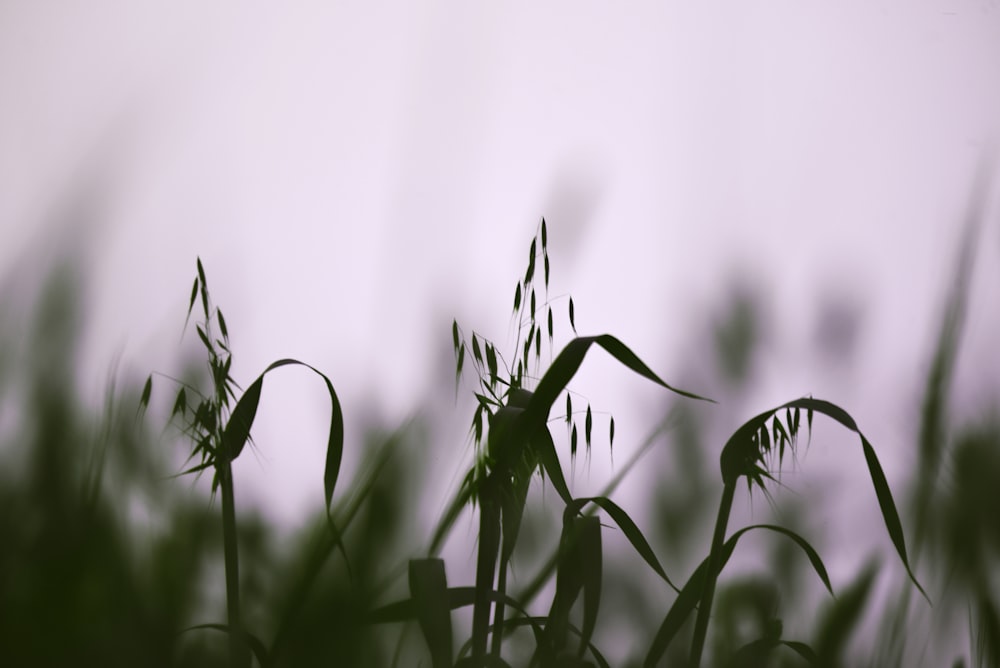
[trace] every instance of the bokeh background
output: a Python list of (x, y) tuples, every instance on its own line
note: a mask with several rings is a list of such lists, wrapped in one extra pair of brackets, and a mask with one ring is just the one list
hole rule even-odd
[[(124, 540), (121, 559), (132, 564), (167, 553), (201, 554), (169, 527), (202, 527), (204, 546), (214, 539), (207, 480), (167, 479), (182, 464), (186, 445), (168, 428), (169, 381), (158, 379), (150, 418), (137, 427), (129, 403), (149, 371), (196, 375), (198, 340), (182, 327), (197, 256), (232, 332), (235, 378), (246, 385), (271, 361), (288, 356), (306, 360), (332, 377), (347, 414), (345, 480), (361, 479), (381, 434), (397, 433), (399, 455), (395, 525), (372, 516), (373, 544), (401, 543), (379, 577), (420, 546), (470, 463), (471, 381), (454, 387), (451, 320), (504, 346), (512, 345), (511, 297), (541, 217), (547, 221), (553, 270), (549, 298), (562, 315), (572, 294), (580, 333), (614, 333), (668, 380), (721, 402), (684, 413), (616, 494), (683, 574), (705, 554), (718, 485), (716, 460), (727, 434), (757, 411), (809, 393), (847, 407), (879, 451), (910, 535), (924, 497), (935, 511), (970, 502), (989, 524), (995, 459), (1000, 280), (997, 173), (990, 168), (1000, 133), (1000, 4), (981, 2), (768, 3), (764, 6), (572, 3), (301, 3), (291, 7), (236, 3), (104, 3), (60, 8), (17, 2), (0, 4), (0, 263), (3, 283), (0, 418), (7, 501), (5, 567), (27, 569), (43, 555), (58, 569), (72, 549), (42, 541), (78, 504), (20, 513), (62, 481), (108, 503), (107, 532)], [(316, 379), (288, 371), (269, 378), (254, 435), (259, 448), (236, 463), (238, 504), (259, 535), (260, 565), (291, 558), (321, 508), (327, 401)], [(901, 568), (891, 553), (857, 445), (846, 435), (822, 428), (772, 504), (756, 496), (740, 519), (801, 522), (827, 561), (835, 587), (854, 583), (875, 554), (884, 558), (866, 613), (872, 630), (900, 598)], [(677, 402), (595, 354), (572, 387), (617, 429), (614, 459), (599, 439), (588, 463), (575, 465), (574, 493), (601, 488)], [(847, 649), (874, 662), (898, 636), (908, 666), (977, 660), (968, 605), (911, 611), (902, 631), (858, 631)], [(954, 572), (987, 572), (960, 536), (993, 534), (974, 523), (956, 538), (943, 518), (927, 531), (928, 555), (963, 544), (957, 563), (938, 555), (917, 563), (934, 599), (960, 589)], [(222, 592), (199, 584), (163, 627), (206, 621)], [(44, 596), (6, 576), (4, 634), (33, 618), (16, 610)], [(470, 573), (474, 528), (466, 523), (446, 552), (451, 581)], [(780, 571), (763, 538), (733, 573)], [(932, 491), (922, 486), (922, 428), (940, 444)], [(814, 616), (784, 610), (786, 631), (810, 635)], [(636, 628), (658, 624), (656, 601), (636, 607)], [(792, 586), (810, 612), (825, 603), (805, 582)], [(996, 582), (972, 578), (972, 590), (997, 598)], [(118, 611), (148, 597), (137, 583), (133, 598), (106, 603)], [(626, 643), (608, 654), (624, 664), (634, 649)], [(985, 476), (981, 487), (956, 482), (963, 473)], [(67, 584), (94, 572), (84, 559)], [(570, 339), (564, 316), (556, 343)], [(606, 641), (622, 633), (609, 621)]]

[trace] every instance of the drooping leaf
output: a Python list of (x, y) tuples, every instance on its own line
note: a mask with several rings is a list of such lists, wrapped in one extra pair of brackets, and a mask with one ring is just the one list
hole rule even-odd
[(286, 358), (274, 362), (266, 368), (242, 396), (233, 411), (223, 433), (222, 445), (230, 461), (235, 460), (241, 452), (249, 436), (250, 430), (256, 415), (264, 378), (271, 371), (284, 366), (293, 365), (303, 366), (321, 377), (326, 385), (331, 402), (331, 417), (327, 445), (326, 463), (324, 475), (325, 509), (329, 510), (342, 459), (344, 431), (342, 408), (332, 383), (327, 376), (310, 365), (294, 359)]
[(592, 440), (592, 434), (593, 420), (591, 407), (588, 403), (585, 421), (585, 441), (587, 450), (590, 451)]
[(583, 497), (574, 499), (566, 507), (564, 511), (564, 523), (566, 518), (579, 513), (587, 503), (593, 503), (604, 510), (621, 530), (636, 552), (673, 590), (679, 591), (667, 575), (645, 537), (627, 513), (608, 497), (599, 496), (597, 497)]
[[(564, 503), (570, 503), (572, 499), (562, 471), (551, 435), (547, 427), (543, 426), (530, 432), (530, 441), (532, 450), (537, 457), (544, 471), (549, 477), (550, 482)], [(519, 421), (524, 425), (530, 405), (526, 410)]]
[(457, 319), (454, 319), (452, 328), (453, 340), (453, 347), (456, 354), (458, 350), (460, 341), (459, 330), (457, 322)]
[(904, 535), (897, 511), (885, 476), (874, 450), (866, 438), (858, 432), (862, 442), (865, 457), (885, 524), (891, 539), (902, 561), (910, 579), (926, 600), (930, 600), (922, 586), (920, 585), (911, 569), (907, 554)]
[(576, 425), (573, 425), (571, 435), (571, 458), (574, 459), (576, 458), (578, 446), (577, 447), (578, 440), (577, 429)]
[[(708, 570), (709, 557), (706, 557), (699, 565), (679, 593), (656, 634), (643, 664), (644, 668), (652, 668), (658, 664), (674, 638), (698, 603), (702, 592), (705, 576)], [(806, 553), (813, 567), (828, 590), (832, 593), (826, 570), (816, 552), (806, 541), (790, 530), (774, 525), (753, 525), (741, 529), (733, 534), (723, 545), (719, 559), (719, 573), (728, 562), (740, 537), (749, 531), (755, 529), (766, 529), (777, 532), (790, 538)]]
[(536, 354), (540, 359), (541, 353), (541, 329), (539, 328), (535, 330), (535, 342)]
[(566, 413), (565, 420), (568, 426), (572, 421), (572, 402), (570, 392), (566, 392)]
[(574, 302), (571, 296), (569, 299), (569, 318), (572, 330), (576, 335), (575, 319), (575, 315)]
[(547, 249), (547, 233), (546, 222), (544, 216), (541, 221), (541, 240), (542, 244), (543, 252)]
[(536, 300), (535, 291), (533, 287), (530, 294), (530, 314), (533, 319), (536, 312)]
[(570, 342), (558, 355), (540, 381), (535, 393), (533, 403), (537, 402), (539, 413), (546, 414), (557, 396), (567, 385), (578, 369), (591, 345), (595, 343), (611, 354), (615, 359), (634, 372), (677, 394), (696, 399), (712, 401), (691, 393), (674, 387), (666, 383), (638, 358), (631, 350), (615, 337), (606, 334), (597, 336), (579, 337)]
[(546, 290), (547, 290), (549, 282), (550, 270), (550, 262), (548, 254), (544, 252), (543, 256), (544, 268), (544, 282)]
[(551, 346), (554, 334), (553, 319), (553, 314), (551, 306), (548, 309), (547, 320), (548, 332), (548, 336)]
[(521, 301), (521, 283), (519, 282), (516, 287), (515, 293), (514, 300), (513, 312), (517, 312), (520, 307)]
[(615, 423), (613, 415), (610, 419), (609, 434), (609, 449), (613, 448), (614, 437), (615, 433)]

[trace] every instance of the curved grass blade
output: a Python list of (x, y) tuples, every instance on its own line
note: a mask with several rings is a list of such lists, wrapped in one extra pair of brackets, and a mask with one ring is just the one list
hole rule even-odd
[(653, 570), (659, 576), (676, 592), (680, 591), (666, 574), (645, 537), (627, 513), (609, 498), (603, 496), (575, 498), (566, 508), (564, 512), (564, 519), (577, 513), (588, 503), (592, 503), (603, 509), (619, 527), (634, 549)]
[(339, 472), (343, 451), (344, 428), (342, 409), (332, 383), (327, 376), (310, 365), (292, 358), (286, 358), (274, 362), (266, 368), (247, 390), (236, 405), (224, 431), (222, 444), (231, 461), (238, 457), (249, 437), (251, 427), (255, 418), (259, 402), (264, 376), (271, 371), (284, 366), (293, 365), (306, 367), (321, 377), (326, 385), (331, 400), (332, 412), (327, 447), (326, 463), (324, 475), (325, 507), (328, 514)]
[(929, 603), (929, 598), (912, 571), (908, 557), (900, 519), (887, 481), (873, 447), (858, 427), (856, 421), (842, 408), (828, 401), (810, 398), (801, 398), (786, 403), (776, 408), (757, 415), (738, 429), (726, 444), (721, 457), (723, 479), (728, 483), (741, 475), (748, 475), (751, 465), (760, 459), (759, 453), (753, 450), (751, 435), (763, 428), (767, 421), (783, 410), (794, 409), (797, 414), (800, 409), (806, 409), (808, 427), (811, 432), (813, 412), (817, 412), (833, 419), (846, 428), (857, 434), (861, 441), (866, 462), (887, 531), (911, 581)]
[[(643, 665), (648, 668), (655, 666), (660, 660), (674, 638), (697, 605), (700, 598), (710, 558), (706, 557), (699, 565), (679, 593), (655, 636)], [(720, 573), (731, 556), (740, 537), (749, 531), (755, 529), (768, 529), (789, 537), (803, 549), (821, 580), (831, 594), (833, 593), (826, 570), (819, 556), (808, 543), (794, 532), (775, 525), (752, 525), (735, 532), (724, 544), (721, 551), (718, 569)]]

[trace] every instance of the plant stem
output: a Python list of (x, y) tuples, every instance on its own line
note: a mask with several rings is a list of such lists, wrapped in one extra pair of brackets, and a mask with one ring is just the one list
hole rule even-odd
[(238, 552), (233, 481), (230, 461), (220, 459), (218, 466), (219, 482), (222, 492), (223, 534), (230, 655), (230, 665), (234, 668), (250, 668), (250, 658), (243, 633), (243, 629), (240, 612)]
[[(495, 604), (492, 643), (491, 651), (494, 657), (500, 658), (504, 623), (504, 604), (502, 600), (497, 600)], [(506, 560), (502, 559), (500, 566), (498, 577), (497, 591), (502, 596), (506, 594), (507, 565)]]
[(721, 560), (726, 530), (734, 496), (735, 486), (735, 481), (725, 484), (720, 504), (709, 560), (709, 566), (706, 573), (693, 636), (690, 655), (689, 668), (699, 668), (700, 662), (704, 647), (711, 608)]

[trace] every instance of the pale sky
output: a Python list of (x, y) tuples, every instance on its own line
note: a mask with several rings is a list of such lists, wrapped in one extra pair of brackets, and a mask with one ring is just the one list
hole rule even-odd
[[(735, 280), (750, 280), (766, 294), (775, 337), (755, 368), (758, 388), (751, 405), (732, 406), (721, 420), (731, 426), (769, 406), (809, 393), (842, 403), (883, 451), (891, 483), (903, 476), (920, 384), (953, 265), (958, 229), (978, 165), (1000, 136), (1000, 4), (994, 0), (919, 2), (618, 3), (596, 2), (462, 2), (164, 3), (0, 3), (0, 267), (14, 267), (29, 249), (64, 236), (87, 250), (92, 284), (82, 389), (97, 391), (116, 352), (132, 375), (177, 370), (181, 326), (197, 254), (205, 261), (213, 296), (226, 314), (235, 347), (235, 375), (246, 384), (272, 360), (293, 355), (330, 375), (345, 405), (349, 452), (366, 411), (396, 425), (421, 406), (427, 392), (455, 395), (449, 378), (451, 318), (502, 343), (507, 341), (512, 293), (539, 219), (549, 221), (554, 295), (573, 293), (581, 333), (613, 332), (670, 382), (697, 365), (687, 350)], [(327, 404), (318, 380), (286, 370), (267, 381), (256, 435), (262, 457), (240, 462), (238, 493), (259, 499), (271, 515), (293, 525), (322, 499), (321, 463)], [(997, 377), (998, 210), (996, 176), (979, 255), (960, 394), (981, 396), (983, 376)], [(576, 388), (615, 413), (622, 453), (644, 437), (651, 417), (632, 405), (654, 406), (658, 391), (598, 360)], [(815, 359), (812, 342), (819, 298), (829, 295), (857, 304), (863, 317), (854, 366), (838, 374)], [(463, 397), (435, 455), (456, 483), (470, 406)], [(97, 202), (91, 220), (49, 224), (82, 191)]]

